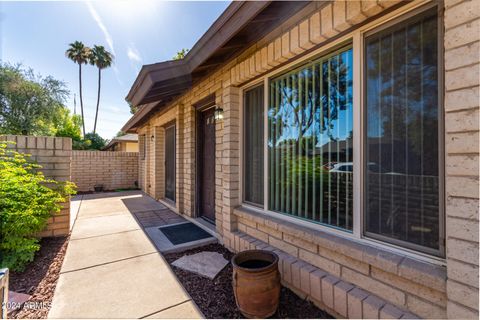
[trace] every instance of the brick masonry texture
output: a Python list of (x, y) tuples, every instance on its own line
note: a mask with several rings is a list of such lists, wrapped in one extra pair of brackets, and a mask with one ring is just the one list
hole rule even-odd
[[(19, 152), (23, 153), (30, 154), (32, 159), (42, 166), (41, 170), (47, 178), (53, 179), (59, 181), (71, 181), (71, 165), (72, 143), (71, 138), (46, 137), (24, 136), (5, 135), (0, 137), (0, 141), (6, 141), (15, 142), (14, 148)], [(68, 234), (70, 230), (70, 201), (62, 204), (63, 207), (60, 212), (51, 217), (48, 221), (46, 229), (39, 234), (40, 237), (62, 236)]]
[(446, 163), (446, 222), (447, 270), (448, 274), (447, 287), (447, 317), (452, 318), (479, 318), (478, 294), (479, 266), (479, 156), (479, 119), (480, 55), (479, 51), (480, 37), (480, 1), (473, 0), (469, 1), (446, 0), (444, 17), (445, 31), (444, 39), (445, 59), (445, 135), (446, 147), (445, 151)]
[(393, 318), (398, 319), (405, 317), (410, 319), (418, 317), (404, 308), (397, 307), (384, 298), (369, 293), (353, 283), (342, 281), (340, 277), (331, 274), (327, 271), (319, 267), (306, 262), (264, 242), (257, 239), (242, 232), (236, 232), (232, 233), (232, 237), (234, 245), (231, 249), (235, 252), (251, 249), (269, 250), (275, 252), (279, 257), (278, 268), (281, 275), (283, 285), (289, 288), (302, 297), (306, 298), (331, 314), (339, 318)]
[(77, 185), (78, 191), (93, 191), (95, 185), (100, 184), (104, 186), (104, 190), (112, 190), (130, 188), (137, 188), (136, 183), (138, 183), (138, 159), (139, 157), (137, 152), (92, 151), (74, 150), (72, 153), (72, 162), (71, 167), (72, 181)]
[(153, 115), (139, 130), (139, 135), (144, 135), (145, 157), (139, 161), (139, 178), (141, 189), (157, 199), (164, 198), (162, 168), (164, 144), (162, 133), (164, 126), (172, 122), (176, 124), (177, 187), (176, 206), (178, 213), (196, 217), (196, 123), (197, 111), (194, 104), (209, 95), (215, 94), (215, 103), (224, 109), (224, 119), (216, 124), (215, 173), (216, 228), (226, 246), (236, 251), (252, 248), (261, 248), (277, 252), (282, 259), (279, 265), (283, 283), (300, 295), (308, 298), (338, 317), (412, 318), (417, 316), (428, 318), (478, 318), (478, 304), (474, 302), (478, 296), (478, 207), (479, 113), (479, 54), (480, 33), (479, 0), (443, 0), (444, 24), (444, 72), (445, 172), (446, 266), (414, 260), (403, 255), (365, 245), (360, 242), (304, 227), (269, 216), (239, 208), (241, 204), (240, 191), (241, 92), (239, 88), (277, 68), (298, 58), (349, 32), (367, 20), (373, 20), (387, 10), (394, 10), (409, 2), (397, 0), (346, 1), (315, 2), (302, 12), (302, 16), (290, 20), (197, 83), (187, 92)]

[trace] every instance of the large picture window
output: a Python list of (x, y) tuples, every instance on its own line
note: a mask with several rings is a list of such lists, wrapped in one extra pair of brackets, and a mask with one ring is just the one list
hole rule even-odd
[[(244, 201), (262, 207), (270, 212), (303, 220), (347, 232), (362, 242), (381, 242), (429, 254), (440, 256), (444, 254), (443, 184), (443, 141), (442, 76), (439, 72), (442, 61), (438, 9), (434, 4), (410, 10), (404, 17), (396, 18), (368, 31), (369, 26), (352, 32), (353, 44), (344, 46), (319, 58), (309, 60), (302, 66), (269, 79), (267, 84), (244, 90)], [(353, 80), (356, 86), (354, 99)]]
[(365, 231), (369, 236), (425, 251), (438, 251), (440, 247), (440, 201), (439, 154), (438, 43), (438, 34), (436, 10), (431, 10), (394, 26), (367, 37), (365, 41), (365, 80), (366, 134), (365, 207)]
[(287, 74), (274, 79), (270, 83), (268, 113), (268, 209), (273, 211), (348, 230), (352, 230), (353, 195), (352, 188), (353, 160), (353, 140), (352, 80), (353, 76), (351, 47), (347, 47)]
[(244, 201), (263, 207), (264, 197), (264, 155), (264, 90), (263, 85), (245, 91), (244, 96), (244, 184)]

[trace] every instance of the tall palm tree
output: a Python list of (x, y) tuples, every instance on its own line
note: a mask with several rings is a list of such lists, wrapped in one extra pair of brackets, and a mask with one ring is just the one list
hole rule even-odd
[(103, 46), (94, 45), (93, 49), (91, 51), (89, 58), (89, 63), (92, 65), (96, 65), (98, 69), (98, 86), (97, 101), (95, 119), (93, 133), (96, 134), (96, 129), (99, 106), (101, 87), (101, 70), (111, 66), (114, 58), (112, 54), (106, 50)]
[(79, 65), (79, 88), (80, 102), (81, 112), (83, 131), (83, 136), (85, 136), (85, 124), (83, 104), (82, 89), (82, 64), (86, 64), (89, 60), (91, 49), (83, 44), (81, 41), (76, 41), (69, 44), (69, 48), (65, 52), (66, 57)]

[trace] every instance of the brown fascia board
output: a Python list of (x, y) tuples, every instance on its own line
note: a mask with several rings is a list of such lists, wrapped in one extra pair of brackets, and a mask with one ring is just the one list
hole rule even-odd
[(186, 59), (191, 71), (194, 71), (199, 65), (205, 61), (219, 48), (231, 39), (239, 31), (253, 19), (257, 15), (269, 5), (272, 1), (233, 1), (222, 15), (218, 18), (201, 38), (187, 54), (185, 58)]
[[(187, 54), (184, 59), (171, 61), (167, 61), (143, 66), (129, 92), (125, 99), (134, 105), (140, 105), (155, 83), (159, 82), (191, 75), (193, 71), (233, 37), (255, 17), (271, 3), (271, 1), (234, 1), (227, 8), (193, 47)], [(148, 116), (161, 101), (162, 100), (146, 104), (133, 116), (128, 121), (123, 127), (121, 131), (130, 132), (136, 132), (138, 124), (142, 122), (142, 118)]]
[(136, 126), (142, 118), (151, 112), (156, 106), (159, 102), (154, 102), (142, 106), (125, 124), (122, 128), (121, 131), (123, 131), (127, 133), (136, 133), (137, 126), (136, 128)]
[(174, 61), (169, 61), (148, 65), (143, 66), (128, 94), (126, 100), (130, 102), (134, 105), (140, 105), (141, 100), (155, 83), (173, 78), (190, 74), (189, 69), (184, 60), (176, 60)]
[(237, 32), (266, 7), (272, 2), (270, 1), (234, 1), (229, 6), (200, 39), (187, 54), (184, 59), (171, 61), (167, 61), (143, 66), (128, 94), (126, 100), (135, 105), (140, 104), (142, 99), (154, 83), (158, 81), (166, 80), (172, 77), (177, 77), (190, 74), (202, 63), (208, 59), (214, 52), (234, 36)]

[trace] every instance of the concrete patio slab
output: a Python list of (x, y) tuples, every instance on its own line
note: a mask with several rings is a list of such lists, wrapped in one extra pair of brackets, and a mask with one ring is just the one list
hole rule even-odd
[(117, 191), (109, 192), (105, 192), (93, 193), (85, 194), (83, 195), (84, 199), (84, 200), (101, 199), (105, 199), (111, 197), (124, 197), (132, 195), (138, 195), (143, 193), (139, 190), (128, 190), (130, 191), (115, 192)]
[(122, 232), (135, 230), (139, 230), (140, 227), (135, 220), (131, 215), (108, 215), (106, 216), (97, 217), (86, 219), (77, 219), (71, 235), (71, 239), (79, 239), (84, 238), (104, 235)]
[(48, 318), (140, 318), (150, 316), (161, 318), (202, 318), (201, 314), (172, 271), (169, 265), (157, 251), (133, 215), (137, 210), (152, 209), (161, 210), (166, 222), (172, 219), (184, 219), (171, 212), (163, 212), (165, 207), (139, 191), (84, 195), (78, 201), (78, 218), (73, 226), (69, 244), (57, 285)]
[(83, 197), (83, 195), (76, 195), (71, 198), (70, 207), (70, 230), (72, 230), (74, 224), (77, 218), (80, 207)]
[(71, 240), (62, 266), (62, 272), (66, 272), (94, 266), (106, 263), (157, 252), (156, 249), (146, 237), (142, 230), (131, 231), (95, 237), (77, 240)]
[(107, 264), (78, 271), (60, 274), (51, 309), (49, 313), (49, 318), (140, 318), (190, 300), (190, 298), (184, 290), (164, 260), (158, 253), (152, 254)]
[(146, 317), (146, 319), (173, 319), (178, 318), (180, 314), (182, 319), (201, 319), (200, 313), (201, 314), (196, 305), (190, 301), (188, 301), (181, 304), (167, 309)]
[(118, 195), (118, 193), (105, 198), (99, 198), (85, 199), (85, 195), (82, 204), (82, 209), (78, 217), (80, 219), (106, 215), (107, 214), (128, 214), (145, 211), (166, 209), (167, 208), (150, 197), (140, 194), (129, 194), (123, 197)]

